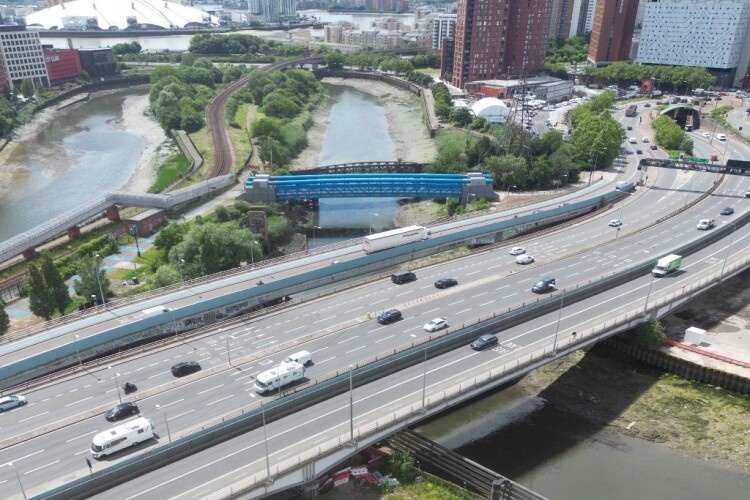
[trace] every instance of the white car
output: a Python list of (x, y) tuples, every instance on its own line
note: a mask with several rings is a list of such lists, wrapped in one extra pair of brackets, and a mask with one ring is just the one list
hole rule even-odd
[(448, 327), (446, 318), (435, 318), (430, 321), (424, 325), (424, 330), (428, 332), (432, 332)]
[(726, 141), (727, 139), (726, 135), (724, 134), (717, 134), (716, 138), (721, 141)]
[(512, 255), (520, 255), (525, 253), (525, 249), (522, 247), (514, 247), (510, 249), (509, 254)]
[(636, 138), (635, 137), (631, 137), (630, 139), (629, 137), (629, 143), (633, 144), (637, 144), (638, 142)]
[(27, 404), (27, 400), (24, 396), (20, 395), (13, 395), (0, 398), (0, 413)]
[(649, 143), (649, 138), (647, 137), (642, 137), (642, 142), (645, 143)]
[(526, 254), (522, 255), (518, 255), (515, 259), (516, 263), (519, 264), (524, 265), (529, 264), (534, 262), (534, 258), (529, 255)]
[(704, 132), (700, 135), (702, 135), (702, 137), (706, 138), (710, 138), (710, 134), (708, 132)]
[(697, 225), (697, 229), (702, 230), (707, 230), (713, 228), (715, 225), (715, 221), (712, 219), (701, 219)]
[(612, 219), (609, 223), (608, 225), (611, 227), (618, 227), (622, 226), (622, 221), (618, 219)]

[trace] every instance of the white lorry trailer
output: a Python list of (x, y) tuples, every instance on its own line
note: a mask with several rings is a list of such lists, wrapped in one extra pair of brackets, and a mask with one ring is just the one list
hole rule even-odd
[(661, 277), (665, 276), (670, 273), (677, 270), (680, 266), (682, 262), (682, 257), (678, 255), (672, 254), (662, 258), (658, 260), (656, 265), (652, 271), (653, 276), (657, 277)]
[(305, 369), (302, 364), (295, 362), (285, 362), (273, 368), (261, 373), (257, 377), (254, 385), (256, 392), (262, 394), (271, 391), (300, 380), (304, 378), (305, 374)]
[(429, 239), (431, 232), (428, 228), (421, 226), (410, 226), (402, 228), (396, 229), (365, 236), (363, 239), (363, 249), (365, 253), (371, 253), (388, 249), (420, 241), (425, 239)]
[(145, 417), (139, 417), (100, 433), (94, 435), (90, 451), (94, 459), (99, 459), (116, 452), (130, 447), (154, 437), (153, 429), (154, 429), (153, 423)]

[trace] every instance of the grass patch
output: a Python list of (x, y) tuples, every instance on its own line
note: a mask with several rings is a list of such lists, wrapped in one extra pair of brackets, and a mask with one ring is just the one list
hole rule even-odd
[(202, 129), (196, 132), (189, 134), (190, 139), (192, 140), (196, 148), (202, 157), (204, 161), (203, 167), (201, 171), (197, 173), (196, 177), (201, 178), (207, 173), (213, 164), (213, 151), (209, 132), (207, 127), (203, 127)]
[(252, 149), (247, 128), (247, 115), (251, 105), (246, 102), (239, 106), (235, 115), (232, 121), (234, 123), (239, 124), (239, 128), (232, 126), (227, 128), (230, 141), (235, 153), (235, 171), (241, 170), (244, 166), (245, 161), (248, 159), (252, 151)]
[(710, 119), (720, 124), (726, 128), (733, 128), (727, 121), (725, 117), (726, 114), (734, 109), (732, 106), (721, 106), (705, 114), (710, 118)]
[(163, 163), (158, 169), (157, 174), (157, 178), (153, 185), (148, 190), (149, 193), (158, 193), (160, 192), (175, 182), (188, 172), (190, 168), (190, 162), (184, 154), (178, 154), (173, 156)]

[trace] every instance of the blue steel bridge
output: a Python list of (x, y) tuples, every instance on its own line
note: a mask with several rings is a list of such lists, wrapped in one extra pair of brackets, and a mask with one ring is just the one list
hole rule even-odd
[(243, 198), (248, 201), (277, 202), (295, 200), (314, 200), (322, 198), (387, 197), (433, 199), (456, 198), (463, 204), (474, 197), (496, 200), (497, 196), (492, 189), (492, 177), (475, 171), (465, 175), (457, 174), (437, 174), (415, 173), (297, 175), (285, 176), (256, 175), (247, 178)]

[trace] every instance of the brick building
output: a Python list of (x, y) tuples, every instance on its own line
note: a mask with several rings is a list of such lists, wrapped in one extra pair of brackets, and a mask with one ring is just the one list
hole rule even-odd
[(629, 60), (634, 29), (639, 0), (597, 0), (595, 9), (588, 54), (588, 60), (592, 63), (599, 65), (608, 64), (613, 62)]

